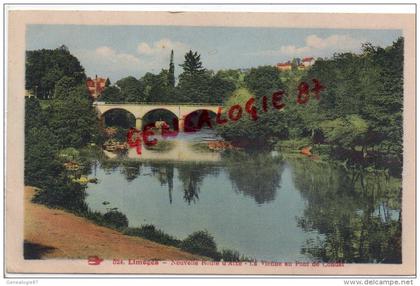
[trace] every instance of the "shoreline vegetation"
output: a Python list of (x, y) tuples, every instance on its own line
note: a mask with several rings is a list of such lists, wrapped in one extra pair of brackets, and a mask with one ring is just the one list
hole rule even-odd
[[(301, 71), (295, 67), (290, 71), (280, 71), (274, 66), (262, 66), (246, 70), (221, 70), (216, 73), (203, 68), (199, 53), (187, 52), (178, 83), (174, 79), (174, 65), (172, 56), (169, 70), (164, 69), (157, 75), (148, 73), (139, 79), (131, 76), (120, 80), (112, 85), (109, 81), (98, 100), (105, 102), (205, 102), (230, 107), (236, 105), (244, 106), (251, 97), (255, 98), (255, 109), (258, 120), (246, 113), (237, 121), (215, 126), (216, 132), (225, 140), (211, 145), (198, 144), (193, 147), (197, 150), (209, 149), (215, 151), (240, 148), (245, 152), (251, 150), (270, 151), (275, 150), (292, 156), (296, 154), (319, 162), (332, 161), (347, 169), (380, 170), (400, 179), (402, 175), (402, 158), (403, 38), (399, 38), (391, 46), (383, 48), (365, 44), (361, 54), (346, 53), (336, 54), (331, 59), (318, 59), (310, 69)], [(25, 101), (25, 185), (37, 188), (32, 201), (56, 209), (61, 209), (127, 235), (141, 237), (215, 260), (235, 261), (250, 260), (233, 250), (218, 250), (211, 234), (204, 230), (194, 232), (182, 240), (172, 237), (150, 224), (133, 228), (129, 227), (127, 217), (116, 209), (111, 209), (105, 214), (91, 211), (85, 201), (88, 177), (90, 156), (86, 156), (86, 146), (107, 146), (112, 149), (126, 149), (126, 130), (135, 125), (135, 117), (122, 110), (110, 111), (104, 119), (105, 127), (99, 123), (86, 83), (87, 78), (77, 58), (64, 45), (54, 50), (26, 51), (26, 89), (30, 95)], [(327, 88), (320, 95), (319, 100), (309, 93), (304, 105), (296, 103), (297, 87), (302, 82), (311, 82), (314, 78)], [(280, 111), (274, 108), (265, 111), (263, 98), (281, 89), (285, 92), (284, 102), (285, 108)], [(143, 125), (150, 121), (173, 122), (173, 115), (159, 109), (143, 117)], [(159, 140), (161, 143), (151, 148), (159, 152), (171, 149), (171, 143)], [(192, 114), (193, 120), (197, 120), (199, 114)]]
[[(74, 220), (79, 217), (87, 220), (78, 220), (78, 227), (91, 229), (90, 224), (94, 224), (105, 228), (122, 236), (137, 237), (146, 241), (155, 242), (157, 247), (171, 247), (180, 251), (180, 257), (171, 257), (171, 259), (185, 259), (184, 255), (191, 260), (196, 259), (201, 260), (230, 261), (234, 262), (243, 261), (251, 261), (255, 260), (244, 256), (234, 250), (226, 249), (218, 250), (213, 237), (205, 230), (193, 232), (183, 240), (174, 237), (156, 228), (153, 224), (142, 225), (138, 227), (128, 227), (128, 221), (125, 215), (115, 209), (110, 209), (105, 214), (87, 209), (83, 212), (71, 211), (60, 208), (36, 208), (32, 204), (42, 205), (37, 203), (35, 198), (39, 190), (33, 187), (25, 186), (25, 202), (26, 216), (31, 216), (35, 209), (47, 222), (39, 220), (35, 222), (36, 218), (33, 219), (25, 218), (25, 237), (25, 242), (27, 253), (27, 257), (35, 257), (35, 249), (30, 247), (30, 244), (37, 244), (45, 246), (48, 254), (47, 248), (51, 248), (51, 245), (45, 245), (36, 242), (42, 241), (45, 236), (37, 231), (37, 235), (42, 237), (35, 238), (31, 234), (34, 230), (35, 226), (29, 224), (36, 223), (39, 229), (45, 229), (50, 222), (55, 220), (57, 216), (49, 216), (55, 211), (59, 212), (63, 211), (68, 214), (68, 218)], [(105, 231), (94, 230), (90, 235), (96, 236)], [(89, 246), (97, 243), (94, 241), (84, 241)], [(139, 258), (132, 255), (124, 258)], [(123, 258), (116, 253), (114, 257)], [(86, 257), (78, 257), (79, 258), (85, 258), (90, 255), (86, 252)], [(54, 257), (62, 257), (57, 254), (53, 254)], [(71, 240), (66, 242), (71, 245)], [(55, 240), (50, 240), (53, 244)], [(70, 255), (64, 251), (65, 255)], [(42, 255), (37, 256), (41, 259)], [(63, 248), (67, 246), (62, 244)], [(76, 257), (70, 256), (72, 259)], [(99, 254), (102, 258), (102, 253)], [(107, 257), (112, 259), (112, 256)]]
[[(86, 259), (92, 255), (97, 255), (103, 259), (111, 259), (118, 258), (125, 259), (132, 258), (150, 260), (171, 260), (176, 259), (199, 260), (206, 260), (207, 258), (195, 255), (181, 250), (177, 248), (153, 242), (149, 240), (134, 236), (129, 236), (111, 228), (102, 226), (87, 219), (64, 210), (49, 208), (40, 204), (33, 203), (31, 199), (36, 192), (34, 188), (25, 186), (25, 210), (24, 255), (25, 259), (71, 258), (76, 259)], [(71, 228), (71, 233), (67, 230)]]

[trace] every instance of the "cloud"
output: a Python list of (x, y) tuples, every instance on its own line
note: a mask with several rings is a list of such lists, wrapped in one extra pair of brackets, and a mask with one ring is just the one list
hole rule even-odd
[(137, 76), (140, 68), (143, 64), (142, 60), (134, 54), (127, 53), (118, 51), (108, 46), (101, 46), (93, 49), (89, 49), (75, 50), (74, 52), (75, 56), (79, 59), (86, 72), (87, 76), (93, 77), (96, 73), (99, 76), (110, 77), (113, 82), (125, 76), (132, 75)]
[(326, 51), (342, 52), (343, 51), (353, 51), (360, 48), (362, 40), (353, 38), (347, 35), (332, 35), (328, 37), (324, 38), (318, 36), (314, 34), (306, 37), (305, 40), (305, 46), (301, 47), (298, 47), (294, 45), (284, 46), (280, 47), (280, 52), (284, 54), (293, 55), (299, 55), (311, 53), (318, 54), (321, 52)]
[(129, 66), (135, 64), (140, 64), (140, 59), (135, 56), (131, 54), (125, 53), (120, 53), (111, 48), (106, 46), (102, 46), (97, 48), (94, 53), (94, 57), (99, 58), (100, 58), (100, 60), (112, 62), (114, 64), (118, 64), (122, 66)]
[(280, 51), (281, 54), (300, 55), (309, 52), (310, 48), (308, 47), (297, 47), (293, 45), (288, 45), (286, 46), (281, 46)]
[(171, 50), (174, 50), (174, 53), (179, 54), (179, 53), (183, 54), (190, 49), (189, 46), (181, 42), (175, 41), (171, 41), (170, 39), (164, 38), (151, 44), (144, 42), (139, 43), (137, 47), (137, 51), (140, 55), (153, 56), (169, 55)]
[[(174, 49), (174, 60), (176, 66), (184, 60), (184, 55), (191, 47), (181, 42), (169, 40), (166, 37), (152, 43), (142, 42), (132, 47), (133, 51), (132, 53), (123, 52), (108, 46), (101, 46), (91, 49), (77, 50), (73, 52), (79, 59), (85, 68), (88, 75), (92, 76), (97, 73), (104, 73), (100, 76), (111, 76), (115, 81), (124, 76), (132, 75), (138, 77), (147, 72), (158, 73), (164, 68), (169, 68), (170, 51)], [(176, 73), (181, 70), (176, 68)]]
[(361, 48), (361, 44), (366, 40), (362, 39), (357, 39), (352, 37), (348, 35), (340, 35), (336, 34), (323, 38), (317, 35), (313, 34), (306, 37), (304, 46), (288, 45), (282, 45), (279, 49), (275, 50), (267, 50), (253, 53), (254, 55), (273, 56), (279, 56), (283, 55), (292, 56), (305, 56), (309, 55), (316, 56), (326, 56), (330, 55), (335, 52), (339, 52), (356, 51)]

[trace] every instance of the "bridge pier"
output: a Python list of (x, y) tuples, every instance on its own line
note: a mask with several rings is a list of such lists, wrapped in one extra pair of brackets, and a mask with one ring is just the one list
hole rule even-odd
[(187, 116), (183, 116), (179, 118), (178, 121), (178, 132), (184, 132), (185, 130), (185, 117)]
[(100, 130), (102, 130), (106, 127), (105, 122), (105, 116), (100, 116), (98, 120), (99, 122), (99, 126)]
[(142, 118), (136, 118), (135, 121), (135, 128), (139, 130), (142, 130)]

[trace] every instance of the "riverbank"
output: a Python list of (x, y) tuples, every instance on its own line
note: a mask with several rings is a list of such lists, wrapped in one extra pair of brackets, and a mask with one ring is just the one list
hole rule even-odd
[(103, 259), (111, 259), (116, 258), (127, 259), (131, 258), (135, 259), (154, 260), (201, 260), (201, 257), (185, 252), (173, 247), (163, 245), (144, 239), (137, 237), (126, 236), (114, 230), (94, 224), (86, 219), (64, 211), (56, 209), (51, 209), (39, 204), (32, 203), (31, 200), (35, 192), (34, 188), (30, 187), (25, 187), (24, 215), (25, 219), (24, 227), (25, 253), (25, 257), (38, 259), (57, 258), (87, 259), (87, 257), (95, 255)]

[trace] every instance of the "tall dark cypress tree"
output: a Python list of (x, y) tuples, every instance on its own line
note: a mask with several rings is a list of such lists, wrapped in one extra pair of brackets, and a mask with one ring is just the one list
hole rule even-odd
[(175, 67), (173, 61), (174, 53), (172, 49), (171, 51), (170, 61), (169, 68), (169, 73), (168, 77), (169, 85), (173, 87), (175, 86), (175, 74), (174, 76)]

